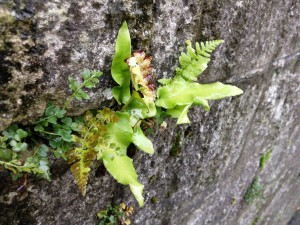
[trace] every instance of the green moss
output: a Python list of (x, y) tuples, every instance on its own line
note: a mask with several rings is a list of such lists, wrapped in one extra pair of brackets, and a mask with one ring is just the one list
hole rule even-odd
[(157, 196), (156, 198), (155, 196), (151, 198), (150, 202), (153, 204), (157, 204), (158, 201)]
[(155, 184), (157, 180), (157, 179), (156, 175), (154, 175), (150, 177), (149, 180), (150, 185), (151, 184)]
[(260, 220), (260, 217), (256, 217), (253, 221), (251, 225), (257, 225), (259, 220)]
[(173, 144), (170, 150), (170, 156), (174, 157), (178, 156), (181, 151), (182, 141), (182, 133), (180, 132), (178, 132), (177, 136), (174, 143)]
[(244, 196), (244, 199), (247, 204), (250, 204), (254, 202), (254, 200), (261, 198), (262, 198), (262, 193), (263, 187), (260, 182), (258, 177), (256, 176), (251, 184), (248, 188)]
[(270, 150), (266, 152), (266, 153), (261, 156), (260, 161), (260, 169), (263, 170), (266, 164), (266, 163), (270, 158), (272, 151), (272, 149), (270, 149)]

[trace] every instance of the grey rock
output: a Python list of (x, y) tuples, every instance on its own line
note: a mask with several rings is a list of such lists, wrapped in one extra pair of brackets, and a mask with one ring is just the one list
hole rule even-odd
[[(17, 184), (10, 181), (8, 175), (1, 171), (0, 196), (0, 224), (56, 224), (61, 225), (76, 224), (85, 225), (96, 224), (96, 213), (104, 209), (109, 203), (125, 201), (135, 209), (132, 219), (133, 224), (153, 225), (164, 224), (192, 225), (255, 224), (286, 225), (300, 204), (300, 167), (299, 163), (300, 145), (300, 89), (300, 27), (299, 20), (300, 2), (293, 0), (260, 1), (256, 0), (201, 1), (191, 0), (155, 1), (145, 0), (141, 1), (121, 0), (86, 1), (30, 0), (25, 1), (1, 0), (0, 8), (0, 131), (13, 122), (30, 123), (43, 114), (46, 102), (51, 101), (62, 106), (69, 93), (67, 77), (74, 76), (78, 78), (83, 68), (103, 70), (104, 74), (98, 87), (91, 91), (92, 99), (86, 102), (74, 102), (67, 112), (71, 115), (80, 114), (85, 110), (109, 104), (112, 100), (109, 90), (114, 84), (110, 76), (110, 68), (117, 32), (123, 20), (128, 21), (134, 49), (143, 49), (153, 56), (155, 72), (158, 78), (174, 76), (178, 55), (186, 39), (197, 41), (224, 39), (225, 43), (218, 48), (208, 68), (199, 80), (203, 83), (218, 81), (235, 85), (244, 90), (243, 96), (211, 102), (211, 112), (194, 107), (190, 112), (191, 124), (176, 126), (176, 121), (169, 119), (167, 130), (156, 129), (151, 136), (157, 152), (151, 157), (138, 151), (133, 158), (140, 180), (145, 186), (145, 207), (139, 208), (128, 188), (118, 184), (104, 171), (101, 165), (95, 165), (89, 183), (86, 197), (81, 197), (65, 162), (53, 160), (52, 183), (30, 176), (27, 193), (16, 193)], [(246, 204), (244, 196), (256, 176), (262, 186), (261, 195), (254, 199), (252, 204)], [(261, 156), (272, 148), (272, 153), (264, 168), (259, 166)]]

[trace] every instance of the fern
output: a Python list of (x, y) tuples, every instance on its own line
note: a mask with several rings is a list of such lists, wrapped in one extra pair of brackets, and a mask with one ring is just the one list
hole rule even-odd
[(209, 64), (210, 58), (210, 53), (220, 44), (224, 42), (223, 40), (206, 41), (205, 43), (201, 42), (200, 43), (196, 42), (196, 51), (192, 46), (191, 41), (187, 40), (186, 42), (187, 46), (187, 51), (186, 53), (182, 52), (180, 58), (179, 56), (180, 69), (178, 66), (176, 69), (176, 78), (182, 77), (183, 78), (188, 81), (196, 81), (198, 76), (202, 74), (202, 73), (207, 67), (208, 62)]
[(86, 188), (88, 180), (88, 176), (90, 171), (90, 167), (91, 167), (93, 162), (96, 158), (96, 153), (93, 148), (86, 149), (80, 148), (76, 148), (70, 153), (68, 163), (72, 164), (70, 168), (70, 169), (73, 174), (75, 178), (75, 180), (83, 196), (85, 196), (86, 192)]

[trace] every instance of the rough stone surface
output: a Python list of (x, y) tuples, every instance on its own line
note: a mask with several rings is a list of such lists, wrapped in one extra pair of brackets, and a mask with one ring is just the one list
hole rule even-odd
[[(27, 193), (16, 193), (17, 185), (10, 181), (7, 173), (1, 171), (0, 196), (0, 224), (57, 224), (61, 225), (76, 224), (89, 225), (96, 224), (96, 213), (112, 202), (124, 201), (136, 207), (131, 223), (149, 225), (167, 224), (190, 225), (257, 224), (286, 225), (300, 204), (300, 167), (299, 163), (300, 145), (300, 55), (299, 20), (300, 2), (296, 0), (251, 1), (247, 0), (206, 1), (202, 0), (144, 1), (120, 0), (87, 1), (31, 0), (0, 0), (0, 130), (15, 122), (29, 123), (42, 114), (48, 100), (62, 105), (68, 93), (67, 76), (78, 76), (83, 68), (100, 69), (105, 73), (98, 87), (91, 91), (92, 99), (87, 102), (75, 103), (69, 110), (69, 114), (81, 114), (83, 110), (112, 102), (109, 88), (113, 85), (109, 71), (117, 32), (123, 20), (128, 20), (134, 49), (144, 49), (153, 56), (155, 72), (159, 78), (173, 76), (177, 58), (185, 39), (200, 41), (222, 38), (226, 42), (214, 53), (214, 58), (199, 81), (204, 82), (220, 81), (233, 84), (243, 89), (245, 94), (230, 99), (212, 102), (210, 112), (194, 108), (190, 113), (192, 124), (176, 126), (174, 120), (168, 120), (168, 128), (164, 131), (157, 129), (151, 137), (157, 151), (152, 157), (139, 152), (133, 158), (141, 181), (145, 186), (146, 205), (142, 208), (138, 207), (128, 188), (118, 184), (98, 164), (92, 171), (86, 197), (81, 196), (64, 161), (53, 161), (52, 172), (52, 183), (31, 177)], [(258, 177), (262, 187), (262, 197), (249, 205), (245, 204), (244, 196), (254, 177)], [(272, 154), (264, 169), (259, 168), (260, 157), (272, 148)]]

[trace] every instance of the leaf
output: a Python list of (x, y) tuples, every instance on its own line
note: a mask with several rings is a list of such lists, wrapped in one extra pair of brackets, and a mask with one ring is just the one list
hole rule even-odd
[(201, 48), (198, 42), (196, 44), (196, 50), (192, 48), (191, 42), (188, 40), (186, 41), (187, 47), (187, 52), (185, 53), (181, 53), (181, 55), (179, 58), (180, 68), (176, 68), (176, 76), (184, 78), (187, 81), (196, 81), (198, 76), (207, 68), (207, 64), (209, 63), (210, 59), (210, 53), (220, 44), (224, 42), (225, 41), (221, 40), (208, 41), (204, 43), (201, 42)]
[(84, 69), (84, 71), (82, 73), (82, 77), (84, 80), (88, 80), (91, 76), (91, 74), (90, 70), (86, 69)]
[(189, 105), (177, 106), (176, 107), (172, 109), (168, 109), (166, 113), (168, 115), (169, 115), (174, 118), (178, 118), (177, 124), (190, 123), (190, 121), (187, 114), (189, 109), (191, 105), (190, 103)]
[(130, 188), (140, 206), (143, 206), (144, 202), (144, 200), (142, 194), (143, 188), (144, 186), (137, 181), (138, 176), (137, 175), (133, 165), (132, 159), (125, 155), (124, 156), (120, 156), (117, 154), (107, 151), (109, 152), (104, 153), (103, 159), (104, 165), (109, 173), (120, 183), (126, 185), (130, 185)]
[(61, 119), (62, 123), (63, 123), (68, 126), (71, 126), (72, 122), (72, 118), (70, 117), (65, 117)]
[(222, 84), (223, 83), (218, 82), (210, 84), (205, 84), (191, 83), (183, 81), (175, 81), (171, 84), (158, 88), (158, 99), (155, 105), (168, 109), (173, 109), (176, 105), (183, 106), (181, 105), (200, 104), (200, 99), (209, 100), (215, 100), (242, 94), (243, 92), (242, 90), (234, 86)]
[(132, 141), (133, 130), (132, 129), (130, 125), (129, 119), (130, 119), (129, 115), (126, 113), (117, 112), (116, 114), (119, 119), (119, 121), (117, 122), (113, 122), (106, 125), (107, 133), (109, 136), (107, 142), (112, 143), (116, 146), (121, 153), (125, 155), (127, 150), (127, 148)]
[(17, 129), (18, 129), (18, 126), (16, 125), (11, 125), (11, 126), (7, 128), (7, 129), (2, 132), (2, 134), (8, 138), (13, 138)]
[(16, 152), (18, 152), (23, 151), (27, 149), (28, 145), (27, 143), (17, 142), (14, 140), (13, 139), (10, 143), (11, 147), (12, 145), (12, 150)]
[(20, 141), (24, 138), (28, 136), (28, 133), (22, 129), (17, 129), (15, 136), (14, 134), (14, 138), (16, 141)]
[(72, 141), (71, 130), (59, 129), (58, 129), (56, 133), (61, 136), (64, 141), (70, 142)]
[(125, 61), (131, 56), (131, 43), (130, 36), (126, 21), (125, 21), (119, 30), (116, 42), (115, 50), (115, 54), (112, 62), (111, 71), (112, 76), (119, 86), (118, 87), (114, 87), (112, 91), (115, 98), (118, 102), (119, 104), (123, 103), (125, 104), (130, 98), (130, 73), (129, 68)]
[(144, 204), (144, 198), (142, 194), (143, 193), (144, 185), (140, 184), (141, 183), (137, 183), (135, 184), (129, 184), (131, 192), (134, 194), (135, 198), (138, 202), (140, 207), (142, 207)]
[(92, 149), (88, 149), (76, 148), (70, 153), (69, 157), (68, 164), (72, 164), (70, 169), (75, 178), (75, 180), (83, 196), (85, 196), (86, 192), (87, 183), (90, 170), (90, 168), (92, 164), (96, 157), (96, 152)]
[(132, 141), (138, 148), (147, 153), (152, 154), (154, 153), (154, 150), (152, 142), (146, 137), (140, 127), (137, 127), (134, 131)]

